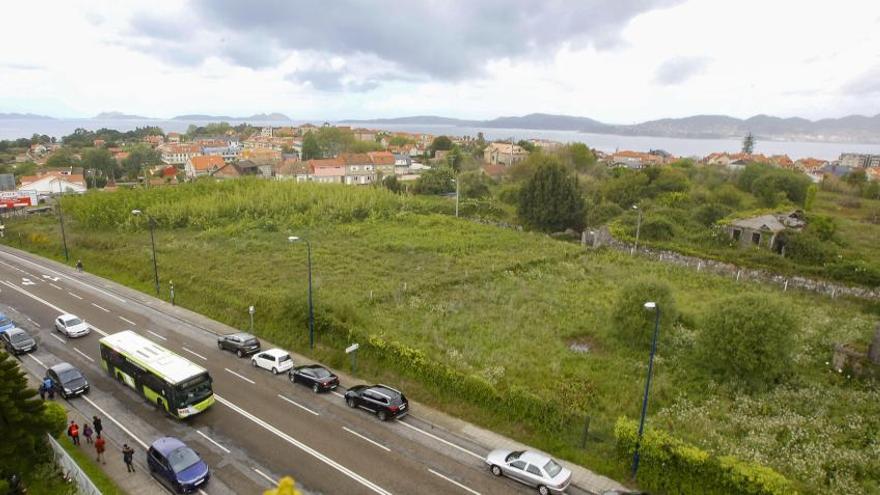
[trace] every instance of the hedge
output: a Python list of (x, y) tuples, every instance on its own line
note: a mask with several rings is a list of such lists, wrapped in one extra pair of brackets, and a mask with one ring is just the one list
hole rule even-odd
[[(716, 457), (697, 447), (686, 443), (661, 430), (646, 429), (641, 443), (638, 482), (641, 487), (657, 494), (680, 495), (728, 495), (732, 494), (751, 495), (794, 495), (798, 493), (793, 483), (771, 468), (747, 462), (728, 456)], [(631, 464), (637, 437), (638, 425), (636, 421), (626, 418), (619, 418), (614, 429), (617, 455), (620, 462), (627, 466)]]

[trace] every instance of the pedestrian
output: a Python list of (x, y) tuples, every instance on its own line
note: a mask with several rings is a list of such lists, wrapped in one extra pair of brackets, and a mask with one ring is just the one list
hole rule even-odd
[(83, 432), (83, 436), (86, 438), (87, 444), (92, 444), (92, 436), (93, 432), (92, 428), (87, 421), (84, 423)]
[(81, 260), (82, 259), (78, 259), (76, 263), (76, 268), (78, 272), (82, 272), (83, 270), (83, 264)]
[(124, 464), (125, 462), (128, 472), (136, 472), (132, 463), (133, 461), (134, 450), (126, 444), (124, 444), (122, 449)]
[(50, 400), (54, 400), (55, 394), (55, 392), (54, 387), (50, 387), (48, 390), (48, 397)]
[(105, 447), (105, 440), (99, 433), (95, 440), (95, 447), (97, 454), (96, 461), (106, 465), (106, 461), (104, 457)]
[(46, 394), (46, 389), (45, 384), (41, 382), (38, 389), (39, 394), (41, 398), (41, 400), (45, 400)]
[(93, 422), (92, 422), (94, 429), (95, 433), (98, 437), (102, 435), (103, 428), (102, 426), (101, 419), (96, 416), (93, 416)]
[(73, 420), (71, 420), (70, 424), (67, 431), (68, 435), (71, 439), (73, 444), (79, 446), (79, 427), (77, 423)]
[(41, 385), (42, 390), (43, 389), (44, 393), (48, 393), (50, 399), (54, 399), (54, 389), (52, 380), (48, 377), (45, 377)]

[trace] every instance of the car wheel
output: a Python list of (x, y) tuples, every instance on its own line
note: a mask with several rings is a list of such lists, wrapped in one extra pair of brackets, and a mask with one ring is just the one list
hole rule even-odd
[(289, 381), (292, 383), (296, 383), (295, 376), (292, 372), (289, 372), (288, 375)]
[(271, 370), (273, 374), (273, 375), (277, 375), (278, 373), (278, 372), (277, 368), (273, 367)]
[(238, 358), (243, 358), (244, 356), (244, 354), (242, 350), (240, 349), (236, 351), (236, 356), (237, 354)]
[(224, 350), (223, 346), (221, 342), (218, 342), (218, 349), (222, 351), (223, 350)]
[(496, 476), (500, 476), (502, 475), (502, 471), (500, 467), (496, 465), (492, 465), (490, 468), (491, 473)]
[(350, 397), (348, 398), (346, 398), (346, 402), (348, 406), (348, 407), (352, 408), (356, 407), (356, 404), (354, 399)]
[(256, 368), (257, 366), (257, 364), (256, 360), (252, 360), (252, 366)]
[(385, 421), (387, 420), (387, 412), (383, 410), (381, 410), (377, 412), (377, 416), (379, 420), (384, 422)]
[(317, 384), (313, 384), (312, 389), (314, 393), (319, 393), (320, 389), (319, 385), (316, 383)]
[(550, 495), (550, 491), (546, 486), (540, 485), (542, 486), (538, 486), (538, 493), (541, 495)]

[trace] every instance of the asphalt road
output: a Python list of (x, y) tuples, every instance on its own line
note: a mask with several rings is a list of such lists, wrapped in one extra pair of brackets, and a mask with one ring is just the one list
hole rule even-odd
[[(334, 494), (487, 494), (534, 493), (531, 489), (507, 479), (493, 477), (482, 462), (488, 448), (468, 439), (438, 431), (418, 419), (418, 409), (403, 419), (383, 423), (364, 411), (348, 409), (340, 395), (347, 383), (337, 393), (315, 394), (303, 386), (290, 384), (285, 374), (276, 376), (251, 366), (249, 361), (218, 350), (215, 336), (196, 321), (186, 321), (161, 309), (163, 305), (146, 297), (129, 297), (94, 278), (59, 269), (47, 261), (0, 249), (0, 301), (18, 311), (38, 333), (42, 348), (30, 359), (46, 366), (63, 359), (80, 368), (93, 386), (92, 396), (101, 396), (106, 416), (119, 416), (143, 435), (170, 435), (185, 438), (212, 464), (214, 478), (205, 489), (208, 494), (235, 493), (259, 493), (280, 477), (291, 474), (308, 492)], [(114, 382), (100, 367), (97, 339), (128, 328), (208, 369), (213, 379), (217, 403), (206, 412), (183, 421), (171, 419), (129, 389)], [(88, 336), (69, 340), (53, 330), (53, 320), (64, 311), (78, 315), (94, 328)], [(136, 438), (139, 444), (148, 444), (155, 438)]]

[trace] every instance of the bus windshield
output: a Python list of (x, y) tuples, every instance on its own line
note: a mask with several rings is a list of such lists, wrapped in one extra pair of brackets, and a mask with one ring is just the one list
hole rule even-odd
[(206, 374), (202, 374), (178, 385), (176, 395), (178, 399), (178, 406), (181, 407), (191, 405), (201, 401), (208, 397), (212, 393), (211, 382), (211, 378)]

